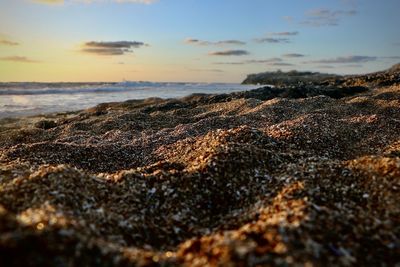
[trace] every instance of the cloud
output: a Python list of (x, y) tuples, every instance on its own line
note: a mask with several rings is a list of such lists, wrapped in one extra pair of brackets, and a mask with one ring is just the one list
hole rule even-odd
[(226, 50), (222, 51), (219, 51), (209, 52), (208, 55), (213, 56), (240, 56), (249, 55), (250, 53), (248, 51), (244, 50)]
[[(129, 3), (146, 4), (151, 4), (156, 2), (159, 0), (70, 0), (70, 2), (90, 3), (103, 2), (125, 3)], [(35, 2), (41, 4), (48, 4), (52, 5), (57, 4), (63, 4), (69, 0), (32, 0), (30, 1)]]
[(243, 65), (247, 63), (243, 62), (216, 62), (213, 64), (218, 65)]
[(186, 38), (184, 42), (188, 44), (198, 45), (203, 46), (208, 46), (215, 45), (219, 46), (230, 45), (244, 45), (247, 43), (239, 40), (226, 40), (218, 41), (214, 42), (201, 40), (192, 38)]
[(299, 34), (299, 32), (298, 31), (294, 31), (290, 32), (286, 31), (287, 32), (276, 32), (270, 33), (270, 35), (279, 36), (294, 36)]
[(211, 42), (199, 40), (199, 39), (188, 38), (183, 41), (187, 44), (191, 44), (205, 46), (211, 45)]
[(289, 66), (294, 66), (294, 64), (282, 62), (277, 62), (269, 64), (271, 66), (284, 66), (282, 67)]
[(220, 41), (216, 42), (216, 45), (244, 45), (247, 43), (239, 40), (223, 40), (225, 41)]
[[(291, 41), (288, 37), (294, 36), (299, 34), (299, 32), (297, 31), (285, 31), (283, 32), (272, 32), (268, 33), (267, 37), (257, 38), (256, 38), (253, 40), (257, 43), (290, 43)], [(278, 36), (279, 37), (274, 37), (274, 36)]]
[(368, 62), (375, 61), (379, 58), (376, 57), (364, 56), (348, 56), (344, 57), (338, 57), (331, 59), (325, 59), (313, 61), (304, 62), (306, 63), (310, 63), (327, 64), (340, 64), (359, 63), (364, 63)]
[(290, 43), (290, 40), (287, 38), (277, 38), (267, 37), (265, 38), (258, 38), (254, 39), (255, 42), (260, 43)]
[(19, 43), (5, 39), (0, 39), (0, 45), (15, 46), (19, 45)]
[(209, 72), (220, 73), (224, 72), (223, 70), (219, 69), (188, 69), (189, 71), (196, 72)]
[(270, 59), (258, 60), (247, 60), (243, 62), (246, 64), (262, 64), (271, 63), (282, 62), (282, 59), (278, 58), (268, 58)]
[(336, 66), (326, 65), (319, 65), (321, 66), (317, 66), (317, 68), (324, 69), (334, 69), (335, 67)]
[(270, 58), (268, 59), (263, 59), (259, 60), (255, 59), (247, 60), (236, 62), (217, 62), (213, 64), (220, 65), (236, 65), (255, 64), (263, 64), (272, 65), (280, 63), (285, 64), (281, 58)]
[(308, 11), (306, 14), (306, 19), (299, 23), (301, 24), (309, 26), (317, 27), (326, 26), (335, 26), (339, 25), (340, 20), (342, 17), (349, 16), (353, 16), (357, 14), (356, 10), (352, 9), (353, 10), (334, 10), (323, 8), (319, 8), (321, 9), (316, 9)]
[(290, 58), (296, 58), (305, 57), (305, 55), (296, 53), (290, 53), (282, 55), (283, 57)]
[(82, 47), (80, 51), (85, 53), (108, 56), (123, 55), (127, 53), (131, 53), (133, 52), (132, 48), (139, 48), (143, 46), (148, 46), (148, 45), (142, 42), (132, 41), (128, 41), (106, 42), (100, 42), (93, 41), (89, 42), (86, 42)]
[(10, 56), (6, 57), (1, 57), (0, 60), (3, 61), (19, 62), (22, 63), (37, 63), (40, 61), (33, 60), (23, 56)]

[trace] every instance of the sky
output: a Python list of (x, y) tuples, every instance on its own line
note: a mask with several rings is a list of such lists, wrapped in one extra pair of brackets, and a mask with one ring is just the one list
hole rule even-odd
[(129, 81), (241, 82), (247, 74), (279, 70), (305, 70), (344, 74), (366, 73), (385, 69), (400, 61), (400, 0), (173, 0), (0, 0), (0, 81), (71, 82)]

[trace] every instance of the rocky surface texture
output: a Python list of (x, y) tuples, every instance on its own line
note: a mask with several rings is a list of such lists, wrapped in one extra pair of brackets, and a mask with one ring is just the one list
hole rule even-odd
[(336, 84), (343, 84), (349, 86), (367, 86), (372, 87), (381, 86), (400, 85), (400, 63), (393, 66), (389, 69), (385, 71), (378, 72), (365, 75), (348, 76), (338, 80)]
[(380, 79), (376, 84), (386, 86), (372, 86), (369, 76), (352, 78), (340, 86), (306, 87), (307, 94), (300, 88), (263, 88), (248, 92), (220, 95), (196, 95), (176, 100), (149, 99), (105, 104), (80, 112), (27, 118), (2, 120), (0, 128), (0, 266), (306, 266), (398, 266), (400, 259), (400, 90), (397, 71), (393, 79), (386, 73), (371, 75)]

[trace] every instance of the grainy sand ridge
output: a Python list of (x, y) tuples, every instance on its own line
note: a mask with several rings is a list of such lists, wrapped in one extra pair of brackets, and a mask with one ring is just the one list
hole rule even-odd
[[(3, 120), (0, 129), (0, 264), (34, 266), (127, 266), (131, 265), (244, 266), (294, 266), (307, 264), (311, 266), (396, 266), (400, 260), (400, 87), (396, 82), (389, 86), (374, 86), (335, 98), (320, 94), (320, 90), (309, 90), (306, 96), (280, 91), (273, 94), (266, 88), (247, 93), (235, 93), (228, 95), (198, 95), (176, 100), (153, 99), (105, 104), (77, 113), (50, 116)], [(353, 86), (366, 86), (359, 76), (357, 82), (348, 82)]]

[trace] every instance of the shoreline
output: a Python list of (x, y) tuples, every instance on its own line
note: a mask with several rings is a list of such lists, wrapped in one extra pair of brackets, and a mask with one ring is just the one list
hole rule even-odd
[(158, 83), (136, 82), (126, 82), (126, 83), (115, 85), (86, 85), (78, 84), (73, 87), (60, 84), (54, 84), (51, 88), (47, 87), (42, 87), (29, 83), (25, 86), (21, 87), (0, 89), (1, 100), (0, 101), (0, 117), (14, 117), (26, 115), (46, 114), (55, 112), (64, 112), (81, 110), (93, 107), (101, 103), (112, 102), (121, 102), (130, 99), (145, 99), (151, 97), (159, 97), (164, 99), (185, 97), (191, 94), (200, 92), (205, 93), (224, 93), (247, 90), (256, 88), (257, 86), (236, 84), (226, 84), (206, 83), (202, 84), (194, 83)]

